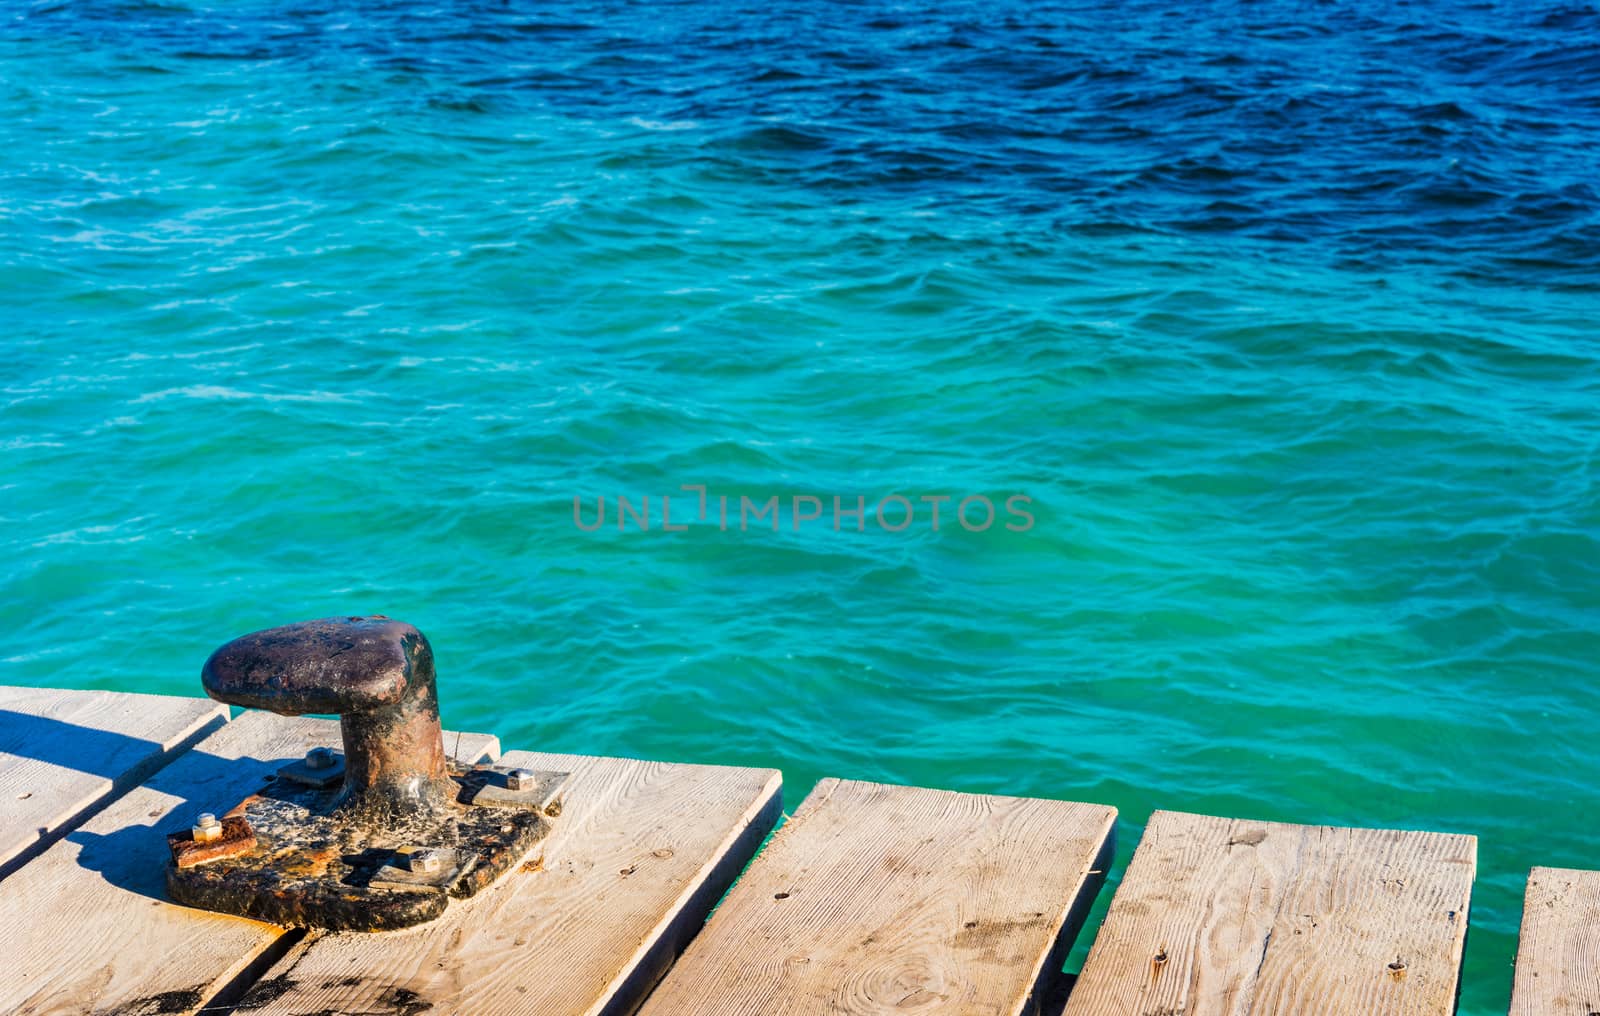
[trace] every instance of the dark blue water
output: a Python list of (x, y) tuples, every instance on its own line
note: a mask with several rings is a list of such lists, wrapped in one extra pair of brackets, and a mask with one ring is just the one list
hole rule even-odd
[[(1600, 334), (1600, 16), (1592, 5), (1397, 3), (860, 4), (84, 2), (0, 8), (0, 522), (0, 681), (194, 693), (199, 662), (226, 637), (307, 616), (382, 611), (418, 623), (439, 650), (447, 723), (498, 732), (507, 745), (782, 766), (792, 804), (822, 774), (1092, 800), (1122, 809), (1122, 867), (1152, 807), (1295, 821), (1443, 829), (1482, 836), (1462, 1011), (1504, 1012), (1525, 870), (1534, 863), (1594, 867), (1600, 635)], [(755, 499), (1027, 495), (1037, 523), (1025, 532), (949, 525), (802, 527), (585, 532), (572, 523), (572, 498), (679, 496), (685, 483)]]
[[(179, 85), (146, 79), (167, 74), (215, 86), (249, 74), (269, 94), (288, 85), (279, 75), (330, 75), (302, 85), (327, 102), (358, 86), (337, 76), (360, 72), (367, 80), (367, 130), (382, 137), (387, 117), (436, 110), (455, 115), (460, 134), (471, 135), (474, 116), (537, 112), (595, 122), (693, 126), (700, 180), (805, 187), (847, 207), (892, 199), (922, 206), (957, 206), (988, 223), (1003, 216), (1019, 234), (1155, 235), (1281, 243), (1356, 270), (1431, 270), (1467, 279), (1580, 289), (1597, 282), (1595, 126), (1600, 115), (1600, 31), (1593, 5), (1417, 3), (838, 4), (256, 4), (87, 3), (14, 5), (4, 37), (13, 60), (65, 58), (92, 64), (110, 92), (135, 95)], [(14, 114), (49, 95), (48, 79), (29, 90), (25, 63), (12, 63)], [(395, 151), (395, 173), (423, 153)]]

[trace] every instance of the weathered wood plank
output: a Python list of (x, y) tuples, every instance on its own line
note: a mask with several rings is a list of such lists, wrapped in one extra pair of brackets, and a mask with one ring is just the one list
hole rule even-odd
[[(189, 1014), (287, 943), (283, 928), (186, 908), (166, 902), (163, 869), (167, 853), (163, 832), (188, 825), (200, 810), (222, 813), (255, 790), (275, 767), (315, 745), (340, 746), (338, 722), (249, 712), (222, 727), (139, 786), (132, 789), (0, 884), (0, 928), (5, 929), (5, 962), (0, 968), (0, 1012), (23, 1014), (146, 1013)], [(449, 734), (444, 742), (467, 762), (492, 757), (499, 746), (492, 736)]]
[(156, 695), (0, 686), (0, 879), (18, 869), (94, 811), (138, 783), (228, 719), (227, 707), (209, 700)]
[(1460, 835), (1288, 825), (1157, 811), (1152, 817), (1065, 1007), (1066, 1016), (1119, 1016), (1180, 1013), (1184, 1016), (1304, 1016), (1444, 1016), (1454, 1011), (1476, 854), (1476, 839)]
[(1101, 880), (1113, 837), (1114, 808), (1057, 801), (985, 796), (829, 779), (822, 781), (756, 860), (643, 1008), (641, 1016), (789, 1014), (940, 1013), (999, 1016), (1024, 1012), (1035, 989), (1054, 977)]
[(1521, 925), (1510, 1016), (1591, 1016), (1600, 1011), (1600, 871), (1535, 867), (1530, 874)]
[(775, 770), (668, 764), (606, 758), (509, 752), (504, 763), (572, 772), (553, 832), (522, 868), (429, 925), (378, 935), (343, 933), (310, 937), (278, 963), (240, 1005), (254, 1016), (316, 1012), (402, 1012), (560, 1014), (629, 1013), (694, 932), (779, 816), (781, 781)]

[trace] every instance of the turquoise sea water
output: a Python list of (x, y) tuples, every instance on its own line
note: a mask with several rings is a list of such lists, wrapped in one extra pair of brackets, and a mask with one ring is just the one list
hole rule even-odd
[[(1600, 808), (1600, 497), (1596, 491), (1600, 284), (1600, 29), (1592, 7), (1413, 4), (763, 5), (132, 3), (86, 2), (0, 11), (0, 337), (0, 682), (194, 694), (207, 652), (242, 631), (331, 613), (384, 612), (420, 625), (438, 652), (447, 725), (497, 732), (505, 745), (782, 767), (791, 807), (824, 774), (1107, 803), (1122, 810), (1119, 874), (1151, 809), (1470, 832), (1482, 838), (1461, 1011), (1504, 1012), (1522, 888), (1530, 864), (1600, 867), (1592, 833)], [(1032, 529), (940, 527), (833, 529), (830, 504), (895, 495), (1031, 497)], [(660, 531), (662, 494), (680, 522), (696, 498), (680, 486), (785, 503), (781, 529)], [(652, 498), (652, 531), (615, 529), (616, 496)], [(792, 496), (822, 498), (823, 519), (792, 528)]]

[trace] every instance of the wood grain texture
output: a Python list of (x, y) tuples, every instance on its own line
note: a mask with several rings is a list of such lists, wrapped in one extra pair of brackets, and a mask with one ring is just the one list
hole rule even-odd
[(114, 797), (132, 787), (228, 719), (227, 707), (206, 699), (122, 693), (0, 686), (0, 879), (10, 874)]
[(521, 868), (471, 900), (454, 904), (438, 922), (385, 934), (336, 933), (310, 937), (278, 963), (240, 1005), (254, 1016), (308, 1013), (451, 1013), (584, 1014), (629, 1012), (694, 932), (779, 816), (781, 781), (776, 771), (509, 751), (503, 763), (571, 772), (554, 830)]
[(1476, 855), (1476, 838), (1458, 835), (1290, 825), (1160, 812), (1152, 816), (1064, 1010), (1067, 1016), (1304, 1016), (1445, 1016), (1454, 1010)]
[(1600, 1011), (1600, 872), (1594, 871), (1537, 867), (1530, 872), (1520, 933), (1510, 1016), (1593, 1016)]
[(1098, 805), (968, 794), (829, 779), (822, 781), (757, 859), (643, 1008), (641, 1016), (752, 1016), (756, 1014), (951, 1014), (955, 1016), (1008, 1016), (1026, 1011), (1037, 986), (1053, 977), (1099, 883), (1112, 839), (1116, 810)]
[[(268, 772), (314, 745), (340, 746), (338, 722), (249, 712), (216, 731), (0, 883), (0, 928), (5, 929), (4, 962), (0, 964), (0, 1012), (20, 1014), (188, 1014), (243, 977), (285, 937), (284, 928), (187, 908), (166, 902), (163, 869), (167, 851), (163, 833), (188, 826), (199, 811), (224, 812), (261, 785)], [(498, 743), (487, 735), (449, 735), (445, 743), (469, 762), (493, 756)]]

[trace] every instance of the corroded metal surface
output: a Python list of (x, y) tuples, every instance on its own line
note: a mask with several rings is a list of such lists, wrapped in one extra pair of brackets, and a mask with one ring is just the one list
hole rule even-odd
[(220, 835), (210, 840), (200, 840), (193, 830), (169, 834), (167, 838), (174, 865), (180, 869), (245, 854), (257, 847), (253, 830), (243, 817), (230, 815), (222, 818)]
[[(451, 898), (470, 898), (516, 864), (548, 832), (549, 824), (539, 812), (453, 803), (443, 822), (430, 811), (405, 822), (379, 826), (347, 821), (336, 807), (338, 791), (320, 789), (277, 777), (223, 818), (224, 824), (247, 821), (254, 834), (254, 849), (181, 868), (176, 847), (167, 871), (168, 891), (177, 902), (289, 926), (309, 926), (343, 930), (388, 930), (425, 922), (442, 914)], [(385, 867), (403, 865), (403, 850), (415, 846), (445, 850), (455, 863), (435, 883), (421, 878), (402, 886)], [(447, 777), (462, 798), (494, 776), (491, 772), (457, 769)], [(187, 832), (170, 836), (168, 842), (189, 837)], [(211, 846), (187, 843), (183, 847)]]
[(214, 652), (203, 667), (202, 678), (207, 694), (220, 701), (290, 715), (339, 713), (344, 744), (345, 777), (338, 808), (357, 813), (356, 820), (384, 822), (416, 809), (443, 811), (454, 797), (448, 780), (438, 710), (433, 654), (426, 638), (414, 626), (379, 615), (324, 618), (251, 633), (231, 641)]
[(288, 760), (263, 788), (231, 810), (221, 823), (168, 836), (173, 858), (167, 869), (168, 892), (178, 902), (285, 925), (350, 930), (385, 930), (422, 923), (441, 915), (451, 898), (470, 897), (515, 865), (548, 831), (565, 775), (447, 765), (440, 727), (431, 647), (416, 627), (381, 616), (328, 618), (261, 631), (234, 640), (214, 652), (202, 670), (206, 692), (220, 701), (287, 714), (340, 713), (344, 753), (315, 749), (300, 760)]

